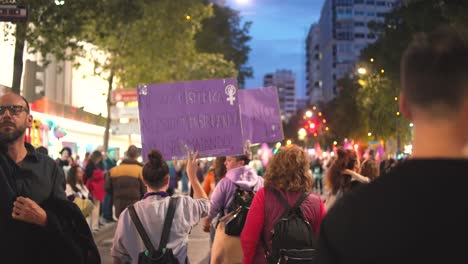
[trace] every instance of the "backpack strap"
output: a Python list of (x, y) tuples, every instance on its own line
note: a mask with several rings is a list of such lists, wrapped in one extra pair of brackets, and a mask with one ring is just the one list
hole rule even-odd
[(156, 251), (151, 241), (142, 224), (138, 216), (134, 207), (134, 205), (131, 205), (128, 207), (131, 219), (136, 227), (139, 234), (144, 243), (145, 246), (152, 256)]
[(170, 198), (170, 201), (167, 213), (165, 219), (162, 233), (161, 238), (159, 245), (159, 250), (165, 249), (169, 239), (170, 230), (172, 225), (173, 220), (176, 208), (177, 199), (173, 198)]
[(287, 201), (279, 191), (273, 188), (267, 188), (274, 193), (277, 198), (278, 198), (285, 208), (285, 212), (290, 211), (288, 210), (292, 208), (290, 207), (288, 202)]
[(303, 202), (309, 195), (310, 194), (309, 192), (305, 192), (305, 194), (304, 192), (298, 200), (297, 200), (295, 204), (292, 208), (293, 209), (299, 208), (300, 206)]

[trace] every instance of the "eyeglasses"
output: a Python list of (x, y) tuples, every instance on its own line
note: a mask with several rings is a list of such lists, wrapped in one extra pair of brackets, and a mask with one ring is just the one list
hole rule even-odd
[(9, 113), (13, 115), (19, 115), (22, 111), (28, 112), (28, 110), (26, 107), (19, 105), (10, 105), (8, 106), (0, 106), (0, 115), (6, 114), (5, 113), (5, 112), (8, 108)]

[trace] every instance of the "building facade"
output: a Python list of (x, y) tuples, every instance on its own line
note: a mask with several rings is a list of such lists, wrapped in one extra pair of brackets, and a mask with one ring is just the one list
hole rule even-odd
[(279, 102), (280, 104), (281, 118), (286, 121), (290, 119), (296, 112), (296, 77), (294, 73), (290, 70), (278, 70), (274, 73), (269, 73), (264, 76), (264, 87), (272, 86), (276, 88), (278, 92)]
[[(310, 76), (311, 83), (307, 86), (308, 95), (312, 103), (322, 100), (326, 102), (330, 101), (338, 94), (337, 81), (348, 74), (352, 74), (355, 70), (355, 64), (359, 58), (361, 51), (368, 45), (376, 41), (378, 36), (369, 29), (368, 25), (374, 23), (385, 23), (385, 15), (400, 5), (401, 0), (325, 0), (324, 4), (321, 11), (321, 16), (318, 24), (312, 25), (306, 42), (307, 52), (311, 54), (307, 59), (306, 66), (307, 71), (306, 76)], [(307, 67), (308, 63), (312, 67)]]

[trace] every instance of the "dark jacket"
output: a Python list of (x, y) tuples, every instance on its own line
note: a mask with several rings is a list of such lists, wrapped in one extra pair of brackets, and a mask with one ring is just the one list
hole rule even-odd
[(143, 183), (142, 178), (142, 164), (136, 161), (128, 159), (124, 159), (120, 165), (113, 168), (109, 171), (109, 177), (107, 177), (105, 187), (106, 192), (113, 194), (113, 198), (115, 209), (115, 213), (117, 218), (124, 209), (129, 206), (140, 200), (146, 191), (146, 188)]
[(381, 176), (371, 183), (345, 194), (330, 210), (321, 225), (318, 262), (322, 264), (359, 263), (466, 263), (468, 259), (466, 253), (466, 239), (468, 235), (468, 207), (466, 190), (468, 185), (468, 159), (413, 159), (402, 162), (389, 173)]
[(12, 175), (13, 171), (6, 161), (4, 156), (0, 154), (0, 257), (1, 263), (13, 263), (17, 264), (30, 263), (53, 263), (91, 264), (100, 263), (100, 257), (88, 225), (79, 208), (73, 203), (67, 200), (56, 198), (49, 198), (39, 205), (47, 212), (47, 223), (46, 227), (42, 227), (15, 220), (11, 217), (13, 201), (16, 199), (17, 195), (12, 187)]

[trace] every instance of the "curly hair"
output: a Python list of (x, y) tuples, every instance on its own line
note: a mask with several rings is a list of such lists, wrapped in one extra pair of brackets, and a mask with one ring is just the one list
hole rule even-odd
[(309, 170), (310, 160), (306, 152), (297, 146), (281, 147), (279, 152), (271, 158), (264, 176), (265, 187), (274, 187), (279, 188), (287, 192), (311, 192), (313, 185), (312, 176)]
[(331, 192), (334, 196), (339, 190), (346, 191), (351, 189), (351, 175), (346, 175), (342, 173), (343, 170), (348, 169), (353, 170), (355, 166), (358, 161), (356, 153), (354, 151), (347, 149), (340, 148), (336, 151), (338, 156), (328, 171), (327, 176), (325, 179), (325, 185)]

